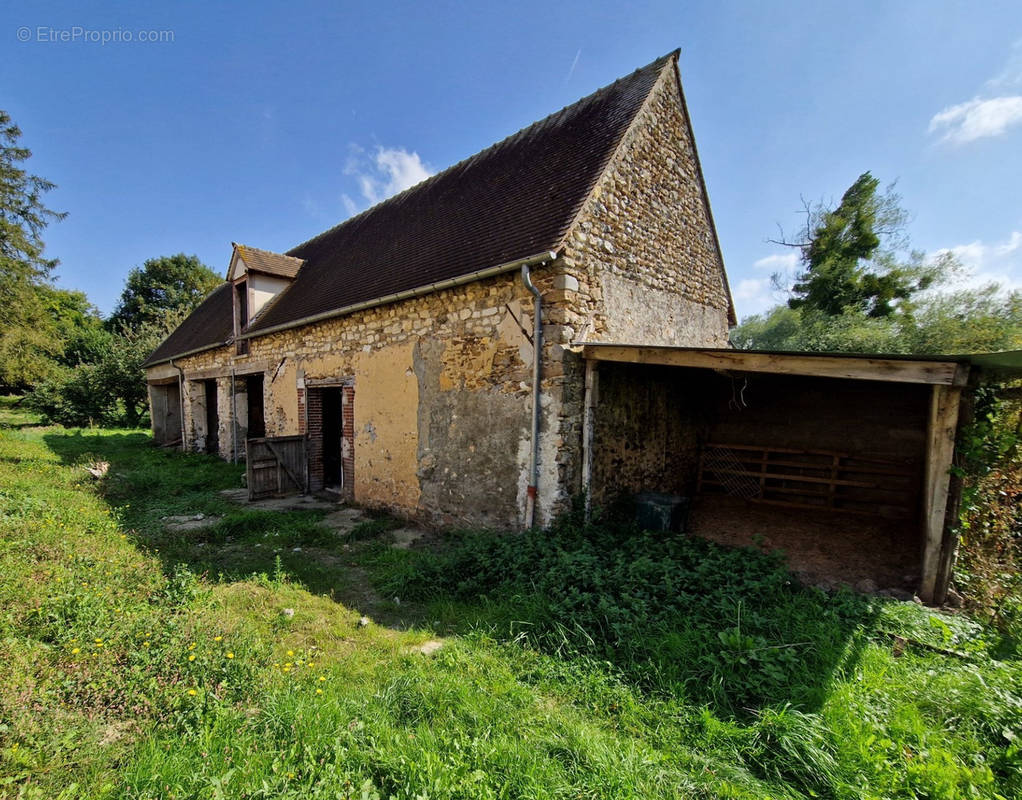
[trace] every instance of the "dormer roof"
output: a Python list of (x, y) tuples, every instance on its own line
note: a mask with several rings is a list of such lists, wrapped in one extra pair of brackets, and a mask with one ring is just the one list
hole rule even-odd
[(234, 250), (228, 271), (227, 280), (232, 281), (236, 279), (240, 273), (238, 269), (239, 261), (243, 264), (245, 272), (257, 273), (294, 280), (305, 261), (303, 259), (236, 243), (232, 243)]

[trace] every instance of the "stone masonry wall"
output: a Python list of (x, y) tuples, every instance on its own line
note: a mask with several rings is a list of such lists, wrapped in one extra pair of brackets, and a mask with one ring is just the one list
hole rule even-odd
[[(232, 345), (179, 360), (187, 378), (186, 429), (192, 432), (188, 449), (198, 449), (203, 442), (204, 408), (201, 379), (215, 377), (218, 383), (221, 456), (232, 457), (234, 405), (230, 397), (231, 367), (239, 376), (259, 370), (264, 375), (266, 436), (303, 434), (313, 387), (325, 381), (349, 381), (354, 387), (354, 496), (358, 503), (388, 507), (438, 523), (515, 527), (521, 525), (528, 475), (532, 348), (532, 298), (515, 273), (251, 340), (248, 355), (236, 355)], [(561, 419), (565, 388), (565, 335), (561, 325), (546, 324), (542, 393), (540, 521), (548, 521), (578, 488), (564, 483), (575, 475), (569, 457), (577, 448), (565, 448)], [(554, 289), (559, 267), (536, 268), (533, 278), (543, 293), (558, 300), (544, 306), (545, 319), (563, 317), (559, 307), (576, 300)], [(240, 436), (246, 431), (244, 395), (237, 402)]]
[(579, 340), (688, 346), (723, 346), (727, 344), (728, 304), (724, 273), (703, 194), (697, 160), (673, 63), (669, 63), (568, 237), (564, 261), (573, 286), (576, 281), (588, 300), (580, 318), (573, 320)]
[[(530, 442), (532, 299), (517, 275), (513, 273), (255, 339), (244, 356), (228, 346), (180, 360), (188, 379), (217, 378), (221, 456), (230, 457), (234, 448), (230, 372), (263, 372), (266, 436), (304, 433), (311, 387), (326, 381), (345, 381), (354, 387), (354, 501), (389, 508), (442, 524), (519, 527), (525, 506)], [(717, 347), (727, 343), (727, 298), (723, 268), (719, 259), (673, 65), (669, 64), (573, 227), (558, 261), (533, 271), (533, 279), (543, 295), (543, 345), (538, 523), (547, 523), (580, 488), (584, 364), (572, 344), (582, 340)], [(184, 412), (192, 449), (200, 442), (192, 416), (203, 412), (191, 392)], [(246, 427), (244, 397), (237, 398), (237, 427), (243, 437)]]

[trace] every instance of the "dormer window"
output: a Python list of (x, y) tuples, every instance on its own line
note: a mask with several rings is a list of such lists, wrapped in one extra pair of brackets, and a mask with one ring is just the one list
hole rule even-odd
[(300, 259), (234, 243), (234, 250), (226, 279), (234, 284), (234, 330), (237, 354), (242, 355), (248, 353), (248, 340), (239, 338), (246, 330), (273, 301), (290, 286), (304, 262)]

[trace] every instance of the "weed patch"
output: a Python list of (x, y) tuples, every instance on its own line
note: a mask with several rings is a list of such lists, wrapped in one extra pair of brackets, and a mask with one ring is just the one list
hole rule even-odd
[[(0, 796), (24, 798), (461, 798), (907, 798), (1014, 797), (1022, 791), (1020, 667), (999, 633), (966, 617), (948, 617), (908, 604), (871, 602), (850, 594), (829, 595), (796, 586), (773, 558), (615, 526), (585, 527), (569, 519), (542, 535), (450, 534), (431, 548), (394, 549), (381, 539), (389, 520), (347, 541), (320, 524), (320, 512), (273, 513), (235, 508), (216, 493), (237, 484), (240, 468), (209, 458), (157, 450), (142, 433), (25, 428), (0, 430)], [(367, 572), (406, 623), (387, 628), (379, 615), (361, 625), (363, 590), (345, 584)], [(208, 529), (167, 532), (163, 517), (199, 513), (219, 517)], [(110, 465), (98, 479), (84, 468), (99, 461)], [(440, 636), (444, 647), (424, 653), (420, 645)], [(914, 642), (896, 655), (894, 637)]]

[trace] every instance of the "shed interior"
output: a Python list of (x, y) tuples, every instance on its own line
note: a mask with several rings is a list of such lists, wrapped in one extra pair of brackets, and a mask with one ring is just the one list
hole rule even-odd
[(924, 479), (931, 386), (922, 384), (611, 362), (601, 362), (594, 406), (591, 491), (594, 504), (607, 505), (622, 495), (654, 490), (690, 498), (689, 532), (721, 543), (783, 551), (789, 566), (803, 581), (829, 587), (844, 583), (865, 588), (910, 591), (919, 586)]

